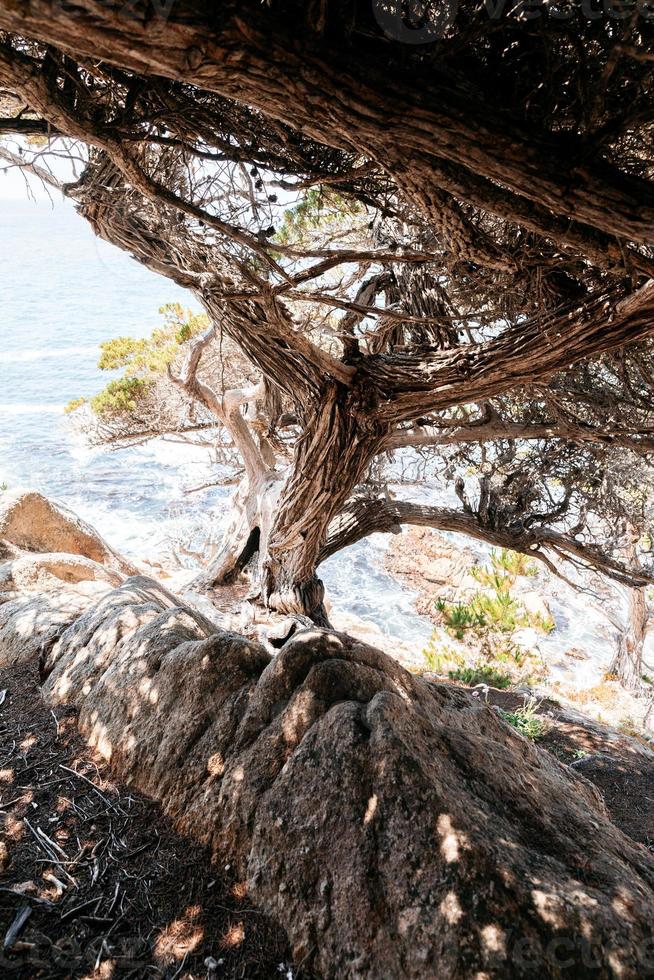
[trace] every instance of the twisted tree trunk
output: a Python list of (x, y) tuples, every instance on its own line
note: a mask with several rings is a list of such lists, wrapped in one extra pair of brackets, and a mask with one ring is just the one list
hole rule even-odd
[(203, 353), (215, 334), (213, 327), (192, 344), (179, 377), (170, 373), (171, 379), (191, 396), (200, 400), (229, 432), (243, 460), (245, 474), (232, 499), (232, 515), (217, 556), (195, 584), (204, 589), (228, 584), (258, 555), (256, 577), (260, 597), (267, 606), (279, 612), (302, 614), (320, 625), (329, 625), (324, 606), (324, 586), (316, 574), (330, 525), (343, 508), (371, 461), (379, 452), (387, 436), (386, 430), (366, 422), (354, 395), (338, 382), (326, 381), (309, 414), (289, 468), (281, 469), (265, 439), (256, 440), (250, 422), (257, 417), (257, 401), (266, 396), (263, 383), (247, 388), (229, 390), (220, 395), (197, 375)]
[[(338, 516), (382, 444), (383, 436), (379, 431), (366, 429), (349, 407), (350, 403), (337, 383), (326, 386), (320, 405), (305, 427), (290, 465), (285, 471), (263, 466), (247, 473), (232, 500), (232, 519), (225, 533), (219, 554), (197, 581), (202, 587), (211, 588), (228, 583), (257, 555), (257, 588), (264, 605), (278, 612), (307, 616), (319, 625), (329, 625), (324, 603), (324, 585), (315, 572), (323, 557), (329, 527)], [(236, 431), (232, 420), (225, 423), (234, 437)], [(247, 428), (245, 419), (239, 415), (241, 425)]]
[(328, 624), (323, 604), (324, 587), (316, 572), (331, 522), (340, 513), (374, 457), (379, 454), (385, 435), (379, 428), (364, 424), (363, 418), (338, 384), (333, 383), (326, 386), (318, 409), (309, 421), (297, 446), (294, 461), (283, 488), (263, 564), (262, 596), (269, 607), (281, 612), (302, 613), (322, 625)]

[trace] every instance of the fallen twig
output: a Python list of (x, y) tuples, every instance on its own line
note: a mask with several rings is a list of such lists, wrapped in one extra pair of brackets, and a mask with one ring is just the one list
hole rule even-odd
[(31, 914), (32, 910), (30, 906), (26, 904), (19, 909), (14, 919), (5, 936), (2, 949), (7, 950), (11, 949)]
[(107, 805), (117, 813), (121, 812), (98, 788), (94, 783), (81, 773), (62, 764), (60, 764), (60, 768), (74, 775), (88, 784)]

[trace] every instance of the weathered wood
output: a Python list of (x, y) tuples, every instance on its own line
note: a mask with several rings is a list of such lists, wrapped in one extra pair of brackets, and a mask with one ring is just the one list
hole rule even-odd
[[(654, 193), (650, 180), (636, 175), (623, 153), (610, 166), (599, 148), (581, 143), (590, 121), (563, 135), (551, 121), (536, 129), (517, 113), (491, 108), (454, 79), (432, 73), (382, 72), (377, 49), (335, 45), (336, 30), (296, 45), (289, 33), (288, 12), (268, 12), (249, 0), (226, 3), (210, 17), (183, 2), (159, 17), (126, 19), (118, 4), (27, 4), (0, 1), (0, 23), (59, 46), (46, 49), (5, 36), (0, 43), (0, 83), (51, 128), (86, 144), (92, 156), (80, 180), (64, 187), (36, 162), (0, 147), (0, 157), (62, 189), (100, 236), (194, 293), (208, 314), (213, 328), (193, 344), (177, 384), (228, 429), (245, 465), (245, 480), (235, 496), (233, 521), (203, 584), (227, 582), (257, 553), (261, 597), (272, 607), (326, 621), (317, 566), (324, 556), (376, 524), (397, 527), (397, 511), (351, 519), (350, 501), (379, 455), (398, 448), (532, 440), (573, 442), (596, 455), (607, 449), (635, 450), (645, 460), (654, 443), (641, 389), (636, 398), (643, 418), (631, 425), (621, 410), (633, 404), (633, 379), (623, 370), (624, 406), (606, 409), (608, 383), (585, 413), (565, 412), (541, 392), (576, 364), (647, 340), (654, 332), (654, 262), (645, 248), (653, 236)], [(261, 213), (275, 199), (257, 167), (266, 168), (284, 190), (321, 184), (343, 190), (374, 216), (365, 233), (289, 243)], [(247, 416), (260, 387), (225, 388), (197, 376), (202, 351), (223, 331), (286, 402), (299, 432), (290, 467)], [(528, 519), (505, 528), (463, 510), (460, 528), (518, 549), (539, 547), (634, 581), (632, 571), (558, 530), (541, 528), (537, 539)], [(223, 193), (212, 192), (215, 163), (241, 168), (252, 213)], [(475, 404), (485, 424), (452, 423)], [(513, 403), (502, 416), (488, 405), (510, 394)], [(589, 404), (602, 371), (584, 382)], [(571, 495), (551, 509), (552, 523), (564, 513)], [(326, 324), (325, 309), (339, 312), (323, 332), (311, 320)], [(299, 324), (297, 310), (315, 310)], [(642, 361), (633, 372), (648, 377)]]

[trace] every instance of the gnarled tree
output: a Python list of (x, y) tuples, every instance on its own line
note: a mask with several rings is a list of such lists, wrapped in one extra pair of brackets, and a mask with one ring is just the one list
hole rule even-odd
[[(456, 18), (430, 33), (430, 45), (404, 45), (383, 34), (391, 4), (363, 12), (357, 5), (233, 2), (210, 13), (186, 3), (138, 12), (80, 1), (65, 4), (0, 2), (0, 84), (16, 110), (0, 124), (3, 133), (49, 135), (49, 148), (87, 158), (81, 177), (60, 187), (99, 234), (194, 293), (209, 317), (209, 331), (194, 341), (175, 382), (231, 432), (246, 467), (234, 522), (220, 558), (207, 572), (207, 583), (220, 583), (259, 550), (261, 598), (271, 607), (325, 621), (319, 561), (365, 534), (412, 521), (467, 533), (550, 560), (563, 556), (640, 586), (649, 574), (610, 553), (623, 525), (643, 527), (648, 517), (645, 497), (615, 491), (618, 465), (637, 487), (649, 484), (654, 432), (650, 337), (654, 331), (654, 192), (649, 97), (653, 68), (648, 17), (560, 20), (541, 9), (538, 21), (504, 10), (488, 31), (488, 11), (462, 2)], [(418, 505), (376, 493), (371, 473), (381, 456), (404, 450), (436, 453), (436, 470), (457, 489), (461, 507)], [(256, 384), (227, 391), (218, 375), (202, 378), (202, 359), (223, 334), (236, 343), (257, 375)], [(9, 165), (26, 166), (55, 184), (44, 148), (29, 154), (22, 145), (1, 150)], [(282, 406), (296, 428), (292, 462), (281, 464), (267, 435), (278, 429)], [(481, 479), (475, 496), (461, 475), (472, 459)]]

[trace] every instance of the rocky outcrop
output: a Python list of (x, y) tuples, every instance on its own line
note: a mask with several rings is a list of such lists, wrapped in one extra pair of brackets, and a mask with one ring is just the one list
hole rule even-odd
[(37, 493), (33, 492), (3, 499), (0, 505), (0, 666), (14, 666), (43, 654), (65, 628), (75, 621), (89, 606), (135, 571), (133, 566), (116, 552), (88, 525), (71, 512)]
[(56, 554), (29, 554), (0, 564), (0, 603), (8, 600), (21, 593), (51, 591), (65, 584), (72, 585), (87, 581), (104, 582), (113, 586), (121, 585), (124, 576), (80, 555)]
[(99, 597), (109, 586), (98, 583), (89, 583), (85, 587), (73, 589), (64, 588), (42, 593), (28, 592), (21, 595), (13, 595), (9, 601), (0, 602), (0, 667), (11, 667), (38, 658), (45, 649)]
[(477, 564), (477, 559), (471, 549), (457, 545), (441, 534), (429, 528), (410, 527), (391, 539), (385, 558), (385, 567), (393, 575), (418, 592), (415, 601), (417, 611), (438, 623), (435, 605), (437, 598), (444, 598), (450, 601), (456, 598), (462, 598), (463, 593), (479, 591), (479, 585), (470, 574), (470, 570)]
[(21, 494), (2, 498), (0, 505), (0, 559), (18, 557), (19, 552), (58, 553), (83, 556), (111, 570), (127, 575), (136, 574), (136, 568), (108, 545), (93, 528), (62, 505), (55, 503), (37, 492), (27, 492)]
[(287, 929), (298, 961), (328, 977), (358, 978), (585, 977), (640, 978), (647, 964), (654, 903), (654, 861), (646, 849), (623, 835), (609, 820), (598, 793), (590, 783), (510, 729), (490, 706), (462, 691), (428, 683), (408, 673), (383, 653), (341, 634), (312, 629), (294, 635), (273, 659), (259, 644), (220, 630), (150, 579), (132, 578), (90, 607), (52, 643), (44, 663), (44, 690), (50, 700), (76, 704), (83, 732), (134, 786), (162, 800), (181, 826), (233, 861), (247, 880), (253, 899)]
[(161, 801), (180, 826), (237, 866), (257, 904), (285, 926), (297, 961), (324, 976), (350, 978), (462, 978), (547, 976), (640, 977), (646, 968), (654, 904), (654, 862), (648, 851), (615, 828), (592, 784), (511, 730), (491, 707), (460, 689), (432, 684), (410, 674), (385, 654), (345, 635), (311, 628), (292, 635), (274, 656), (259, 643), (225, 631), (149, 577), (122, 578), (129, 567), (92, 529), (38, 495), (28, 495), (4, 506), (0, 515), (0, 665), (39, 657), (45, 694), (51, 702), (76, 705), (81, 730), (129, 783)]

